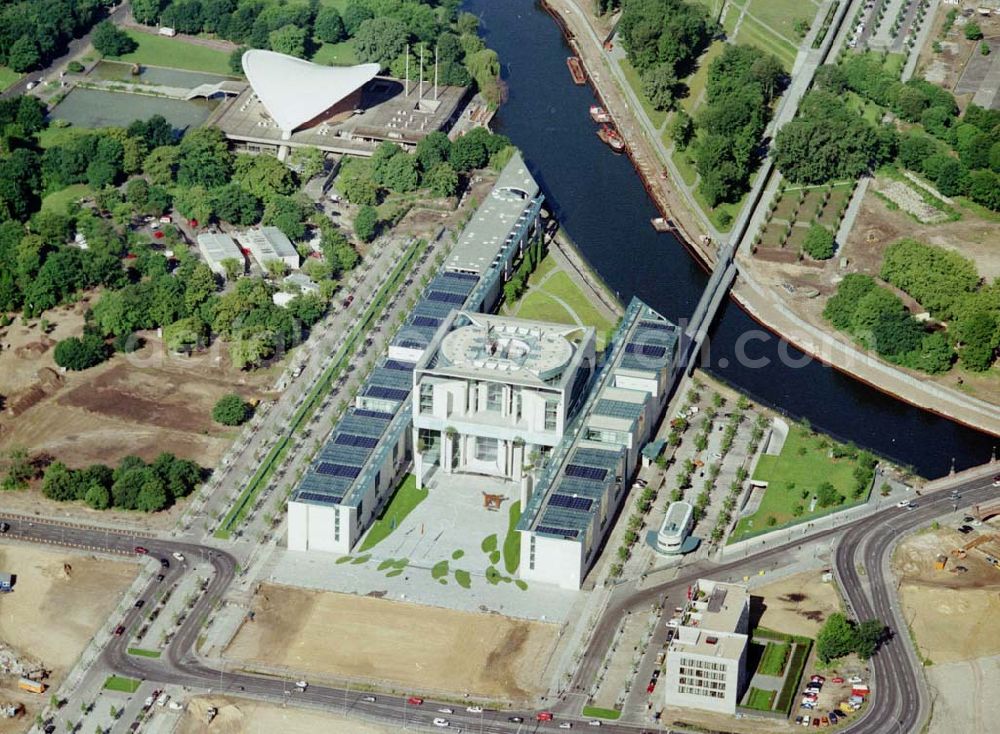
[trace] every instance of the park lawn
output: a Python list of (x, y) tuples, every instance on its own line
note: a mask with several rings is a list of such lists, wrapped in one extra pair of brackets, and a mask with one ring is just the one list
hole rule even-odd
[(672, 160), (677, 167), (685, 184), (692, 187), (697, 181), (698, 176), (693, 163), (688, 156), (687, 151), (682, 151), (675, 149), (672, 154)]
[(416, 479), (414, 475), (407, 475), (390, 502), (384, 509), (381, 515), (368, 532), (358, 550), (363, 552), (372, 548), (391, 534), (414, 508), (428, 496), (428, 490), (416, 488)]
[(541, 262), (537, 264), (533, 272), (529, 275), (528, 286), (536, 286), (544, 277), (557, 268), (556, 260), (550, 255), (546, 253)]
[[(766, 454), (760, 457), (752, 479), (768, 483), (758, 510), (752, 515), (740, 519), (728, 542), (734, 542), (746, 535), (766, 530), (768, 517), (772, 516), (777, 520), (773, 527), (779, 527), (794, 521), (801, 522), (866, 500), (866, 496), (855, 500), (851, 497), (854, 484), (853, 473), (858, 464), (850, 458), (833, 459), (828, 455), (830, 438), (810, 433), (799, 425), (792, 425), (781, 452), (778, 456)], [(803, 491), (814, 491), (823, 482), (831, 483), (839, 494), (847, 498), (843, 504), (826, 508), (817, 506), (813, 512), (809, 511), (810, 497), (802, 498)], [(793, 513), (794, 506), (802, 504), (806, 511), (797, 519)]]
[(66, 213), (67, 206), (93, 193), (88, 184), (75, 184), (51, 193), (42, 198), (41, 210), (63, 214)]
[(621, 714), (619, 710), (613, 709), (590, 706), (584, 706), (582, 710), (582, 715), (585, 717), (590, 717), (609, 720), (618, 720)]
[(135, 51), (115, 58), (121, 62), (158, 66), (232, 76), (232, 71), (229, 65), (230, 53), (199, 45), (188, 43), (180, 39), (131, 31), (125, 31), (139, 45)]
[(36, 133), (36, 139), (40, 148), (45, 149), (51, 147), (64, 145), (70, 142), (75, 138), (93, 133), (95, 129), (70, 125), (63, 127), (50, 124), (48, 127)]
[(627, 59), (622, 59), (620, 62), (621, 67), (630, 86), (635, 93), (640, 102), (645, 113), (652, 123), (655, 128), (662, 126), (666, 118), (666, 112), (655, 110), (650, 104), (643, 93), (641, 79), (638, 72)]
[(797, 47), (787, 40), (772, 32), (748, 15), (745, 15), (738, 31), (735, 41), (754, 46), (761, 50), (773, 54), (781, 63), (785, 71), (791, 72), (797, 53)]
[(575, 312), (577, 317), (586, 325), (592, 326), (600, 333), (613, 326), (590, 301), (579, 287), (566, 272), (559, 272), (551, 276), (542, 287), (543, 291), (562, 300)]
[(817, 13), (818, 5), (811, 0), (751, 0), (749, 11), (756, 19), (765, 24), (796, 46), (801, 42), (794, 30), (795, 21), (802, 19), (812, 27)]
[(784, 670), (785, 666), (791, 647), (790, 643), (772, 642), (768, 642), (763, 655), (757, 669), (758, 674), (773, 676), (780, 676)]
[(884, 110), (874, 103), (864, 99), (859, 95), (852, 91), (847, 91), (844, 95), (845, 102), (849, 109), (862, 115), (866, 120), (875, 125), (879, 124), (883, 115)]
[(540, 290), (533, 290), (524, 295), (520, 301), (514, 315), (518, 318), (533, 320), (547, 321), (572, 325), (576, 325), (576, 322), (571, 314), (560, 304)]
[(891, 73), (894, 77), (898, 78), (900, 77), (907, 58), (906, 54), (900, 53), (888, 53), (883, 62), (883, 66), (887, 72)]
[(110, 675), (106, 680), (103, 687), (108, 690), (117, 691), (128, 693), (133, 693), (141, 686), (142, 681), (135, 679), (114, 675)]
[[(746, 198), (746, 193), (736, 202), (732, 203), (723, 202), (713, 209), (708, 204), (703, 195), (696, 186), (693, 190), (694, 199), (702, 210), (715, 226), (722, 232), (729, 232), (732, 228), (741, 210)], [(720, 217), (723, 213), (727, 213), (730, 218), (729, 223), (724, 225)], [(752, 177), (748, 186), (752, 187), (753, 183)]]
[(771, 711), (776, 692), (771, 690), (767, 690), (752, 688), (748, 697), (746, 705), (749, 708), (762, 711)]
[(347, 66), (357, 64), (358, 60), (353, 39), (338, 43), (323, 43), (317, 50), (312, 59), (313, 63), (336, 66)]
[(5, 89), (21, 79), (22, 75), (5, 66), (0, 65), (0, 90)]
[(681, 105), (688, 114), (692, 114), (699, 105), (700, 98), (704, 92), (711, 62), (720, 55), (726, 46), (725, 41), (713, 41), (708, 49), (699, 57), (697, 70), (685, 80), (689, 91), (688, 95), (681, 100)]

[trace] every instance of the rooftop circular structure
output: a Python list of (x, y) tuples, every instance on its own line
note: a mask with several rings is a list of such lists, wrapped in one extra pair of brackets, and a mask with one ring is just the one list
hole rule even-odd
[[(335, 114), (340, 103), (349, 102), (353, 95), (378, 74), (381, 66), (373, 63), (344, 67), (336, 67), (320, 65), (291, 56), (261, 49), (250, 49), (242, 57), (242, 65), (248, 81), (269, 115), (287, 136), (297, 129), (328, 114)], [(353, 105), (347, 104), (345, 110)]]
[(499, 376), (527, 373), (542, 381), (555, 377), (563, 372), (573, 356), (573, 347), (562, 331), (548, 330), (539, 325), (492, 322), (465, 325), (447, 334), (441, 342), (440, 353), (451, 366), (481, 370), (485, 378), (492, 372)]

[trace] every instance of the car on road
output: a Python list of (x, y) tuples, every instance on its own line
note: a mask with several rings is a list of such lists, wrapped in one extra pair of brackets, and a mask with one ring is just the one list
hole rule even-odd
[(567, 721), (568, 722), (563, 722), (559, 724), (558, 728), (563, 729), (571, 729), (572, 727), (572, 723)]
[(510, 716), (507, 720), (512, 723), (521, 723), (524, 721), (523, 717), (517, 716)]
[(1000, 475), (998, 475), (993, 478), (992, 486), (995, 487), (1000, 487)]
[(654, 690), (656, 685), (656, 681), (655, 679), (651, 679), (647, 686), (647, 693), (653, 693)]
[(156, 581), (158, 582), (162, 582), (165, 578), (164, 574), (161, 573), (156, 576)]
[(973, 532), (973, 528), (968, 525), (962, 525), (957, 528), (958, 532), (964, 535), (966, 535)]
[(470, 706), (466, 708), (466, 712), (473, 713), (483, 713), (483, 707), (479, 706)]
[(120, 636), (124, 633), (125, 629), (125, 625), (119, 625), (115, 628), (114, 633), (115, 636)]
[(410, 696), (407, 700), (407, 704), (417, 706), (424, 704), (424, 699), (420, 697), (414, 696)]
[(0, 522), (0, 533), (5, 533), (9, 530), (10, 526), (9, 523), (5, 522)]
[(178, 711), (184, 708), (183, 704), (175, 700), (171, 700), (168, 704), (168, 708)]
[(902, 500), (896, 503), (896, 508), (905, 508), (909, 507), (911, 503), (910, 502), (909, 500)]
[(148, 549), (142, 546), (135, 546), (134, 551), (137, 554), (144, 555), (148, 554)]
[(543, 711), (536, 714), (536, 720), (540, 722), (543, 721), (553, 721), (554, 717), (553, 713), (548, 711)]
[(588, 725), (593, 727), (594, 726), (598, 726), (596, 727), (602, 726), (602, 722), (598, 720), (595, 719), (588, 722)]
[(910, 502), (909, 504), (908, 502), (907, 508), (908, 510), (912, 510), (917, 509), (918, 505), (914, 502)]
[(444, 728), (450, 726), (450, 722), (446, 719), (439, 717), (435, 717), (432, 722), (434, 726)]
[(170, 563), (168, 559), (166, 558), (160, 558), (159, 561), (162, 568), (168, 568), (170, 567)]
[(453, 709), (446, 707), (442, 708), (439, 708), (437, 711), (440, 713), (448, 714), (452, 714), (454, 713)]
[(976, 519), (972, 516), (968, 515), (964, 517), (963, 518), (963, 523), (967, 523), (967, 524), (972, 522)]
[(141, 609), (145, 604), (145, 600), (141, 599), (139, 599), (134, 603), (134, 608), (139, 609)]
[(376, 698), (376, 697), (371, 695), (367, 695), (362, 697), (361, 701), (368, 703), (375, 703), (377, 699)]
[(184, 562), (184, 557), (181, 553), (177, 552), (173, 552), (171, 556), (179, 562)]

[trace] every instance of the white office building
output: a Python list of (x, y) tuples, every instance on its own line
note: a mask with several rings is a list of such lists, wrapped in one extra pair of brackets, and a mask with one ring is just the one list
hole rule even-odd
[(750, 596), (745, 586), (701, 579), (689, 591), (689, 599), (676, 623), (676, 633), (667, 650), (664, 692), (666, 706), (693, 708), (729, 714), (734, 714), (746, 683), (745, 677), (749, 624)]
[(275, 260), (283, 262), (288, 269), (295, 269), (299, 268), (300, 258), (298, 252), (287, 236), (278, 228), (271, 226), (265, 226), (247, 230), (237, 235), (237, 239), (242, 247), (249, 251), (253, 258), (262, 269), (266, 269), (268, 262)]
[(684, 553), (685, 543), (693, 526), (693, 506), (686, 502), (680, 501), (671, 503), (656, 537), (656, 549), (662, 553), (670, 555)]
[(197, 235), (197, 246), (202, 257), (213, 272), (222, 277), (226, 277), (226, 270), (222, 262), (228, 259), (237, 260), (240, 270), (244, 269), (246, 263), (244, 254), (230, 236), (224, 233), (204, 232)]
[(413, 440), (415, 447), (415, 473), (420, 487), (436, 469), (446, 473), (472, 473), (519, 481), (530, 456), (540, 461), (560, 442), (574, 407), (578, 405), (595, 366), (595, 330), (591, 327), (574, 327), (456, 310), (448, 317), (414, 369)]

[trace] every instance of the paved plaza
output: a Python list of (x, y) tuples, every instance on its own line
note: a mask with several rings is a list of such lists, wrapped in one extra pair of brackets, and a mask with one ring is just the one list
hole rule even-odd
[[(427, 495), (388, 536), (366, 551), (364, 538), (352, 554), (345, 556), (277, 549), (260, 579), (272, 582), (349, 593), (380, 596), (467, 611), (488, 612), (559, 623), (567, 620), (583, 593), (543, 584), (528, 584), (516, 578), (515, 554), (504, 550), (505, 539), (513, 532), (512, 542), (520, 543), (512, 528), (512, 508), (519, 498), (519, 484), (495, 478), (436, 472), (429, 481)], [(500, 510), (489, 510), (484, 507), (484, 493), (504, 496)]]

